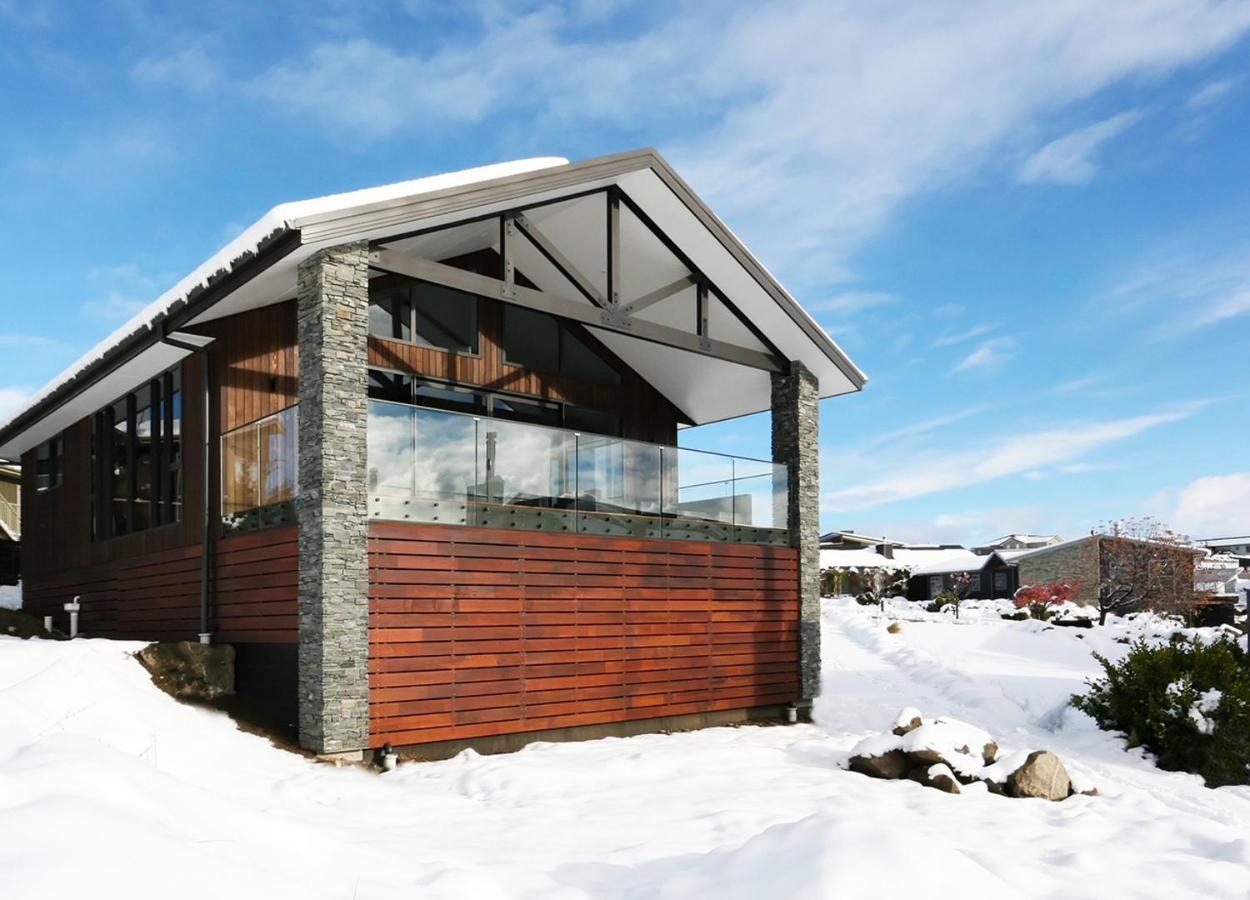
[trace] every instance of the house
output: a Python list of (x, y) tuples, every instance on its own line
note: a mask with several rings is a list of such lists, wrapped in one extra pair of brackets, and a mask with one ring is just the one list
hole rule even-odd
[[(1188, 546), (1098, 534), (1093, 534), (1082, 538), (1023, 552), (1014, 558), (1020, 585), (1033, 585), (1062, 580), (1076, 583), (1079, 589), (1074, 602), (1097, 606), (1099, 584), (1118, 579), (1144, 581), (1145, 585), (1136, 585), (1141, 597), (1134, 608), (1146, 608), (1157, 602), (1163, 605), (1193, 601), (1196, 561), (1205, 555), (1204, 551)], [(1150, 563), (1145, 565), (1139, 562), (1143, 548), (1150, 551)]]
[(1203, 539), (1194, 541), (1198, 546), (1206, 548), (1215, 554), (1237, 558), (1243, 567), (1250, 567), (1250, 536), (1243, 536)]
[[(647, 149), (576, 163), (541, 158), (278, 206), (43, 391), (0, 430), (0, 458), (22, 459), (25, 607), (63, 622), (65, 601), (81, 597), (81, 627), (87, 634), (142, 639), (197, 639), (234, 645), (238, 691), (298, 723), (299, 739), (312, 752), (353, 756), (389, 744), (440, 756), (467, 744), (495, 750), (524, 742), (732, 722), (810, 704), (819, 679), (818, 400), (860, 390), (866, 378), (660, 156)], [(772, 459), (754, 460), (675, 447), (678, 429), (766, 411), (772, 416)]]
[(20, 468), (12, 465), (0, 465), (0, 585), (15, 585), (20, 581), (21, 499), (21, 477)]
[(907, 597), (916, 602), (932, 602), (942, 593), (956, 589), (958, 579), (962, 576), (968, 579), (965, 599), (1011, 598), (1018, 587), (1015, 565), (1005, 552), (991, 551), (987, 555), (966, 550), (911, 569)]
[(1005, 551), (1035, 549), (1062, 543), (1062, 538), (1057, 535), (1018, 534), (1014, 533), (999, 538), (975, 549), (979, 553), (989, 553), (993, 551)]

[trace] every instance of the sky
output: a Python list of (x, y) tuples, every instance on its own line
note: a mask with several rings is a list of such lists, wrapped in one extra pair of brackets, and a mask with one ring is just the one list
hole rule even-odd
[[(1250, 2), (904, 2), (569, 2), (220, 2), (176, 4), (0, 0), (0, 310), (0, 418), (274, 204), (510, 159), (554, 155), (576, 160), (648, 145), (658, 149), (870, 376), (864, 392), (821, 403), (821, 524), (910, 540), (979, 541), (1022, 530), (1076, 536), (1117, 517), (1152, 515), (1197, 538), (1250, 532)], [(767, 415), (687, 430), (683, 445), (767, 457)]]

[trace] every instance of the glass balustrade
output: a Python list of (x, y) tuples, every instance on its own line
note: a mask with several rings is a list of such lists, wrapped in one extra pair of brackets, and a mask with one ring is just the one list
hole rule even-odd
[(508, 420), (370, 400), (368, 418), (369, 517), (378, 519), (646, 538), (787, 545), (786, 516), (787, 476), (783, 465)]

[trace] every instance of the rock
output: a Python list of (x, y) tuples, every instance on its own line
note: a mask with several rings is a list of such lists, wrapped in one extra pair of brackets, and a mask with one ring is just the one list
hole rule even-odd
[(911, 767), (906, 755), (899, 750), (893, 750), (878, 756), (865, 756), (861, 755), (851, 757), (849, 764), (851, 770), (871, 777), (887, 779), (896, 779), (903, 778), (908, 772)]
[(917, 709), (911, 707), (907, 707), (900, 711), (896, 718), (893, 726), (892, 733), (897, 736), (902, 736), (922, 726), (923, 722), (921, 714)]
[(991, 765), (996, 761), (999, 748), (995, 741), (990, 740), (982, 748), (982, 759), (986, 765)]
[(1030, 753), (1025, 762), (1007, 778), (1007, 792), (1010, 796), (1024, 798), (1037, 798), (1055, 801), (1066, 799), (1069, 794), (1071, 783), (1067, 772), (1058, 756), (1048, 751), (1036, 751)]
[(961, 792), (959, 782), (952, 771), (947, 765), (939, 764), (931, 767), (926, 771), (926, 779), (924, 783), (928, 786), (952, 794), (957, 794)]
[(137, 653), (138, 660), (152, 676), (154, 683), (162, 690), (179, 700), (212, 701), (234, 693), (234, 675), (235, 653), (231, 645), (210, 645), (187, 641), (152, 644)]

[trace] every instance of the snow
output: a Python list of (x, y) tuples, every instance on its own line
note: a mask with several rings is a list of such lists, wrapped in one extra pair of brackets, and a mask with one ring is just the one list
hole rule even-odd
[[(729, 728), (568, 744), (539, 744), (500, 757), (466, 753), (441, 763), (404, 763), (389, 774), (318, 764), (239, 731), (221, 714), (179, 704), (157, 691), (131, 656), (142, 644), (99, 640), (51, 642), (0, 637), (0, 891), (4, 898), (168, 897), (172, 883), (182, 897), (685, 898), (831, 897), (1014, 898), (1177, 897), (1242, 898), (1250, 894), (1250, 787), (1207, 789), (1196, 775), (1162, 772), (1142, 753), (1066, 706), (1066, 698), (1099, 670), (1091, 649), (1118, 658), (1135, 635), (1164, 640), (1171, 626), (1151, 616), (1119, 621), (1105, 629), (1074, 629), (1000, 619), (1004, 604), (967, 601), (958, 620), (895, 600), (883, 612), (842, 598), (824, 601), (824, 689), (813, 726)], [(907, 781), (883, 782), (845, 770), (851, 748), (889, 727), (909, 704), (933, 722), (990, 734), (1000, 744), (1001, 779), (1033, 749), (1059, 753), (1079, 790), (1097, 787), (1100, 795), (1053, 802), (999, 798), (976, 784), (953, 796)]]
[[(965, 549), (958, 548), (920, 549), (896, 548), (891, 559), (869, 549), (846, 550), (826, 549), (820, 550), (820, 565), (822, 569), (835, 568), (884, 568), (892, 571), (905, 568), (914, 571), (923, 566), (933, 565), (952, 560), (965, 560), (976, 555)], [(987, 557), (975, 557), (983, 564)], [(971, 568), (980, 568), (976, 564)]]
[(385, 185), (280, 204), (274, 207), (172, 287), (158, 297), (29, 398), (22, 406), (0, 422), (0, 430), (35, 406), (129, 335), (148, 325), (220, 269), (230, 270), (232, 261), (246, 253), (255, 251), (263, 240), (279, 228), (291, 227), (297, 219), (372, 203), (408, 197), (566, 164), (568, 159), (556, 157), (538, 157), (478, 167)]

